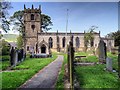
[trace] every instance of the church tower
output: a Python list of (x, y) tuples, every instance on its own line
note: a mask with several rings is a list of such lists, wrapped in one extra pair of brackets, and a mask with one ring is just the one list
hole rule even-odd
[(31, 10), (29, 7), (27, 10), (25, 4), (24, 7), (24, 21), (25, 29), (24, 27), (25, 31), (25, 43), (24, 41), (25, 45), (25, 48), (26, 52), (33, 52), (34, 51), (35, 52), (37, 48), (36, 45), (38, 41), (38, 33), (41, 33), (41, 6), (39, 6), (38, 10), (36, 7), (35, 10), (33, 4)]

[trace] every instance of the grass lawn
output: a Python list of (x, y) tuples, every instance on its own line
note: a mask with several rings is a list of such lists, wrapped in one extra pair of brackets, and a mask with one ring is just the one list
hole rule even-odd
[(114, 55), (110, 53), (106, 54), (108, 55), (108, 57), (112, 58), (112, 61), (113, 65), (112, 65), (115, 70), (118, 70), (118, 56), (116, 55)]
[(3, 55), (5, 56), (0, 56), (0, 57), (2, 60), (0, 62), (0, 69), (3, 70), (7, 69), (7, 67), (11, 65), (10, 64), (9, 57), (10, 59), (9, 55)]
[[(118, 78), (117, 73), (112, 73), (104, 70), (105, 66), (106, 68), (105, 64), (101, 65), (103, 64), (99, 65), (91, 66), (79, 66), (75, 67), (75, 68), (77, 79), (79, 82), (81, 88), (118, 88), (118, 87), (120, 83), (118, 85)], [(118, 68), (117, 60), (117, 56), (115, 55), (111, 55), (113, 54), (108, 53), (108, 57), (111, 57), (113, 60), (113, 68)], [(89, 60), (93, 62), (97, 62), (98, 61), (97, 57), (93, 56), (87, 56), (86, 60)]]
[[(83, 88), (118, 88), (118, 87), (120, 83), (118, 83), (117, 77), (117, 73), (113, 73), (105, 71), (104, 72), (105, 65), (97, 65), (93, 66), (84, 66), (80, 67), (80, 66), (75, 67), (77, 78), (77, 79), (80, 83), (80, 87)], [(64, 56), (64, 60), (61, 71), (60, 72), (56, 85), (56, 88), (59, 89), (64, 88), (64, 75), (65, 69), (64, 71), (64, 66), (67, 62), (67, 55), (63, 54)], [(78, 55), (83, 55), (87, 56), (86, 58), (82, 58), (81, 61), (90, 62), (98, 62), (98, 58), (95, 56), (91, 56), (87, 53), (82, 52), (79, 52), (75, 53), (75, 56)], [(113, 60), (113, 68), (116, 67), (114, 68), (118, 68), (117, 65), (118, 67), (117, 62), (117, 56), (113, 55), (109, 53), (108, 52), (108, 56), (112, 58)]]
[(117, 78), (117, 73), (112, 73), (105, 71), (104, 72), (105, 65), (97, 65), (93, 66), (81, 66), (83, 67), (77, 66), (75, 69), (77, 77), (77, 79), (79, 82), (81, 88), (118, 88), (118, 84), (119, 86)]
[(55, 88), (56, 86), (56, 89), (64, 88), (64, 75), (65, 69), (64, 71), (64, 66), (67, 62), (67, 55), (65, 54), (61, 54), (64, 55), (64, 59), (61, 70), (59, 74), (57, 82)]
[(14, 68), (12, 68), (16, 71), (8, 72), (3, 72), (2, 75), (2, 87), (3, 89), (8, 88), (14, 88), (14, 89), (18, 87), (23, 84), (26, 80), (30, 79), (33, 75), (43, 68), (58, 57), (56, 55), (55, 56), (54, 54), (52, 58), (31, 58), (33, 59), (29, 58), (28, 58), (20, 64)]

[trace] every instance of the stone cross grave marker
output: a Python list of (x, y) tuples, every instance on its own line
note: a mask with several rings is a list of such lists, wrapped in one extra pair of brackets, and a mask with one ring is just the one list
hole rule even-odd
[(112, 65), (112, 59), (108, 57), (106, 59), (106, 68), (108, 71), (112, 71), (113, 70)]
[(98, 47), (99, 51), (99, 56), (98, 54), (99, 58), (99, 62), (101, 63), (105, 63), (107, 55), (106, 46), (106, 45), (103, 40), (100, 40)]

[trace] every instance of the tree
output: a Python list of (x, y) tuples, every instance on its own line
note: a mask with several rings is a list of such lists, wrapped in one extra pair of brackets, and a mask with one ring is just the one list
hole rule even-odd
[(114, 38), (115, 42), (115, 46), (119, 46), (120, 42), (120, 30), (119, 30), (115, 32), (112, 32), (106, 35), (107, 38)]
[(23, 46), (23, 41), (21, 33), (17, 39), (17, 46), (20, 50)]
[(3, 39), (2, 42), (2, 55), (8, 55), (10, 51), (9, 52), (10, 48), (10, 44), (6, 41)]
[(9, 16), (8, 11), (8, 10), (12, 8), (11, 3), (10, 2), (6, 2), (2, 1), (1, 3), (0, 1), (0, 16), (1, 20), (0, 27), (6, 32), (11, 29), (9, 29), (10, 21), (8, 19), (8, 14)]
[(23, 37), (24, 35), (24, 31), (25, 33), (24, 28), (25, 27), (24, 24), (23, 17), (24, 11), (16, 11), (13, 15), (12, 17), (11, 15), (11, 21), (13, 25), (14, 25), (13, 30), (16, 30), (20, 32), (20, 35), (21, 33)]
[(99, 27), (94, 26), (91, 26), (91, 28), (88, 28), (90, 29), (86, 32), (85, 33), (84, 37), (84, 41), (85, 53), (87, 50), (89, 44), (91, 47), (93, 46), (94, 34), (95, 33), (94, 30)]
[(42, 30), (46, 32), (52, 28), (50, 28), (48, 27), (53, 25), (51, 21), (51, 19), (48, 15), (42, 14), (41, 13), (42, 24), (41, 22)]

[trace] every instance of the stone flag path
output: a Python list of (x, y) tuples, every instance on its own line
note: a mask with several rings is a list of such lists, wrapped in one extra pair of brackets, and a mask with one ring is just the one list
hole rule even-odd
[(19, 89), (26, 88), (54, 88), (55, 84), (56, 83), (59, 72), (61, 69), (63, 60), (63, 56), (62, 55), (58, 55), (57, 59), (41, 70), (36, 74), (29, 80), (23, 84), (23, 85), (19, 87)]

